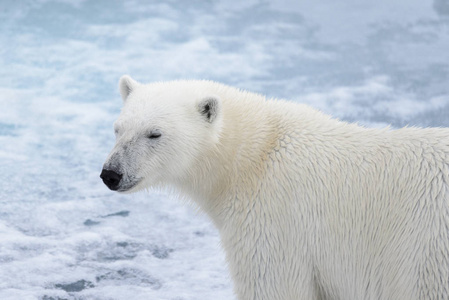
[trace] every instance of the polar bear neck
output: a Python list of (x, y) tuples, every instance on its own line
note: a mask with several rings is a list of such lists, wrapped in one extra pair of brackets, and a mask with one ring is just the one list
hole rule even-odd
[[(260, 182), (267, 171), (267, 166), (272, 164), (273, 157), (285, 141), (295, 134), (302, 131), (311, 114), (315, 119), (317, 115), (328, 121), (328, 117), (309, 107), (278, 100), (268, 100), (262, 96), (232, 89), (225, 92), (219, 90), (218, 95), (223, 95), (222, 100), (223, 121), (218, 143), (211, 147), (192, 168), (188, 178), (180, 185), (183, 192), (186, 192), (199, 207), (210, 216), (218, 228), (222, 228), (224, 219), (229, 220), (229, 215), (237, 216), (239, 211), (245, 211), (253, 206), (254, 197), (258, 192)], [(291, 106), (291, 114), (286, 113), (285, 106)], [(234, 201), (237, 197), (239, 201)], [(229, 206), (230, 202), (233, 206)]]
[(190, 169), (189, 173), (176, 184), (181, 193), (187, 193), (190, 197), (203, 211), (207, 213), (219, 228), (220, 224), (220, 216), (224, 210), (223, 206), (227, 198), (235, 196), (237, 186), (239, 181), (254, 180), (258, 175), (258, 171), (254, 171), (262, 168), (268, 149), (273, 148), (277, 138), (275, 130), (276, 122), (261, 102), (266, 101), (263, 96), (237, 91), (239, 90), (223, 86), (219, 86), (210, 92), (219, 95), (222, 102), (221, 117), (221, 127), (218, 133), (218, 138), (214, 144), (206, 149)]

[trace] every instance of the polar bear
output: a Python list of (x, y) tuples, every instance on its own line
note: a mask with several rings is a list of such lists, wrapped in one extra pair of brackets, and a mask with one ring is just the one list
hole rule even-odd
[(235, 292), (239, 300), (360, 299), (449, 299), (449, 130), (438, 128), (368, 129), (334, 119), (308, 106), (280, 100), (275, 100), (210, 81), (184, 81), (162, 82), (145, 85), (123, 75), (119, 84), (124, 106), (115, 124), (116, 143), (105, 163), (101, 176), (105, 184), (112, 190), (125, 193), (153, 187), (171, 186), (184, 195), (188, 195), (211, 219), (219, 231), (233, 280)]

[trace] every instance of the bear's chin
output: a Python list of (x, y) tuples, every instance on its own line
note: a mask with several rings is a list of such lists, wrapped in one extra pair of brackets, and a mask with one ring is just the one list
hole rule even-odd
[(122, 194), (129, 194), (137, 192), (145, 188), (143, 186), (141, 183), (143, 181), (141, 180), (135, 182), (124, 185), (126, 186), (122, 186), (116, 191)]

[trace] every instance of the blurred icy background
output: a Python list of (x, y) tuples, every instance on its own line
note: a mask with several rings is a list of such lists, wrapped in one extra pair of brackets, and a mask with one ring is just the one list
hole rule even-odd
[(449, 126), (449, 0), (235, 1), (218, 0), (202, 1), (122, 1), (44, 0), (36, 1), (0, 0), (0, 299), (39, 299), (43, 300), (82, 299), (234, 299), (217, 233), (205, 216), (194, 214), (193, 209), (162, 193), (122, 196), (108, 191), (98, 177), (104, 159), (114, 143), (112, 124), (119, 112), (121, 103), (116, 82), (125, 72), (143, 82), (184, 78), (212, 79), (270, 96), (307, 103), (340, 118), (370, 126)]

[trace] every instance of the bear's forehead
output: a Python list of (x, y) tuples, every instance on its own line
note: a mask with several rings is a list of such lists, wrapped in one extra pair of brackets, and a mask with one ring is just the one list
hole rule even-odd
[(137, 94), (132, 96), (125, 102), (123, 107), (122, 107), (120, 115), (116, 122), (118, 127), (136, 127), (140, 128), (148, 126), (152, 124), (160, 124), (169, 120), (172, 122), (178, 119), (182, 116), (186, 116), (190, 113), (189, 106), (181, 101), (164, 101), (164, 99), (158, 98), (148, 98), (148, 95), (141, 95)]
[(166, 105), (156, 103), (152, 103), (149, 101), (134, 101), (137, 103), (126, 103), (122, 109), (119, 117), (116, 122), (120, 125), (125, 126), (133, 126), (131, 125), (142, 126), (143, 124), (156, 123), (167, 118), (171, 115), (173, 110), (169, 109)]
[(205, 82), (187, 81), (164, 82), (140, 85), (134, 89), (124, 103), (119, 118), (116, 123), (131, 126), (138, 124), (143, 124), (163, 122), (165, 120), (169, 120), (172, 122), (182, 117), (188, 119), (197, 112), (197, 103), (210, 94), (207, 88), (202, 88)]

